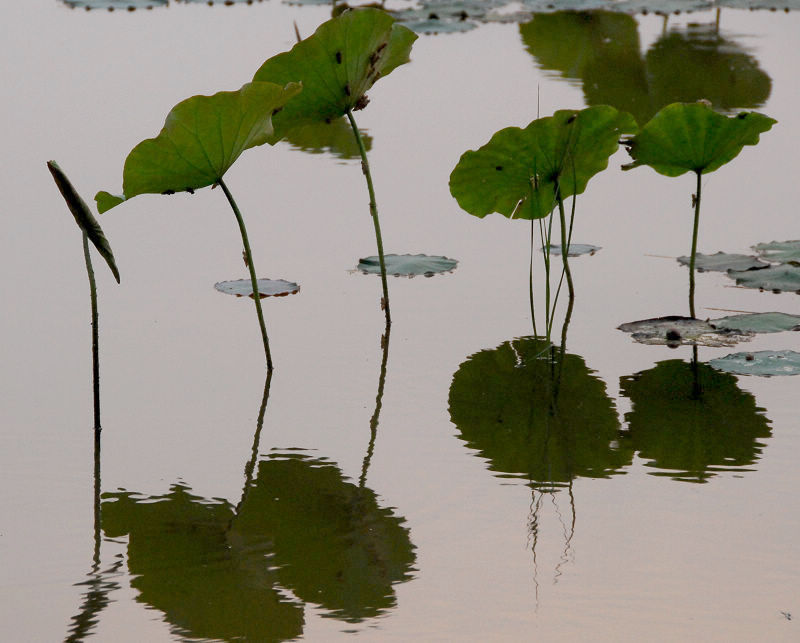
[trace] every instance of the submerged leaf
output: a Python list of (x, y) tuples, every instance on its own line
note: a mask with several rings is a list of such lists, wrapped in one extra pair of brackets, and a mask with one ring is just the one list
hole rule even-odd
[(556, 185), (562, 198), (582, 193), (593, 176), (607, 167), (609, 158), (617, 149), (620, 135), (636, 131), (636, 124), (631, 115), (608, 106), (602, 105), (579, 110), (559, 110), (552, 116), (535, 120), (523, 129), (512, 127), (501, 130), (494, 134), (489, 142), (476, 151), (470, 150), (464, 153), (450, 176), (450, 191), (464, 210), (480, 218), (495, 211), (509, 218), (536, 219), (547, 216), (556, 205)]
[(220, 179), (245, 150), (265, 143), (273, 132), (271, 120), (273, 114), (302, 89), (296, 82), (283, 85), (256, 82), (247, 84), (237, 91), (220, 92), (211, 96), (194, 96), (179, 103), (168, 114), (164, 127), (156, 138), (148, 139), (135, 146), (126, 159), (123, 176), (124, 197), (117, 197), (106, 192), (99, 192), (95, 198), (101, 213), (136, 195), (148, 193), (169, 194), (181, 191), (191, 191), (214, 184)]
[(407, 28), (397, 24), (393, 18), (381, 10), (367, 8), (350, 10), (322, 24), (313, 35), (297, 43), (290, 51), (279, 54), (264, 62), (254, 76), (254, 80), (282, 84), (300, 81), (303, 85), (303, 93), (274, 118), (276, 141), (292, 128), (305, 123), (333, 120), (365, 105), (365, 94), (380, 77), (387, 75), (400, 65), (408, 61), (410, 49), (417, 36)]
[(800, 331), (800, 316), (777, 312), (767, 312), (765, 313), (754, 313), (729, 316), (709, 321), (715, 327), (755, 333), (770, 333), (786, 331)]
[(716, 347), (733, 345), (741, 341), (747, 341), (752, 338), (752, 333), (724, 328), (718, 328), (706, 321), (688, 317), (674, 316), (665, 316), (621, 324), (618, 329), (624, 332), (631, 333), (633, 339), (640, 343), (652, 345), (666, 345), (670, 347), (676, 347), (680, 345), (700, 345)]
[(768, 350), (749, 353), (734, 353), (721, 358), (712, 359), (708, 362), (712, 367), (725, 372), (744, 375), (771, 376), (788, 375), (795, 375), (800, 374), (800, 353), (790, 350), (774, 351)]
[(745, 145), (757, 145), (760, 134), (769, 130), (778, 121), (757, 112), (742, 112), (736, 116), (726, 117), (716, 112), (704, 102), (692, 103), (674, 103), (663, 108), (637, 134), (627, 141), (629, 152), (634, 161), (622, 167), (626, 171), (646, 164), (662, 175), (674, 177), (690, 171), (703, 174), (712, 172), (736, 157)]
[(760, 243), (752, 247), (762, 258), (768, 261), (781, 262), (781, 263), (796, 262), (800, 263), (800, 240), (793, 240), (780, 242), (775, 241), (768, 243)]
[[(388, 254), (384, 257), (387, 275), (412, 277), (418, 275), (430, 277), (436, 274), (450, 272), (456, 268), (458, 261), (442, 256), (430, 256), (422, 254), (413, 255), (409, 254), (404, 255)], [(379, 258), (375, 256), (360, 259), (357, 269), (366, 274), (380, 274)]]
[(772, 291), (776, 293), (785, 292), (794, 292), (800, 294), (800, 266), (788, 264), (783, 264), (756, 271), (731, 271), (727, 273), (729, 277), (736, 280), (736, 284), (749, 288), (755, 288)]
[(99, 224), (85, 202), (75, 189), (68, 178), (55, 161), (49, 161), (47, 165), (62, 196), (66, 202), (78, 225), (105, 260), (118, 283), (120, 282), (120, 277), (110, 245)]
[[(696, 254), (695, 259), (695, 267), (699, 272), (710, 271), (720, 271), (718, 272), (755, 270), (769, 267), (769, 264), (761, 261), (755, 257), (739, 254), (730, 254), (718, 252), (712, 255), (708, 255), (700, 253)], [(677, 261), (683, 265), (690, 265), (690, 257), (686, 256), (677, 257)]]
[[(291, 282), (281, 279), (277, 280), (267, 279), (258, 279), (257, 284), (259, 295), (261, 299), (268, 297), (281, 297), (299, 292), (300, 287), (297, 283)], [(214, 285), (215, 289), (223, 293), (234, 295), (238, 297), (246, 296), (253, 299), (253, 291), (251, 279), (236, 280), (219, 282)]]

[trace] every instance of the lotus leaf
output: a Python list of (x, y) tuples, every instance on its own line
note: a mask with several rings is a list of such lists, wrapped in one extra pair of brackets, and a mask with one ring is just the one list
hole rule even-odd
[[(699, 272), (710, 271), (720, 271), (718, 272), (757, 270), (769, 267), (769, 264), (761, 261), (755, 257), (739, 254), (729, 254), (721, 252), (710, 255), (699, 253), (695, 256), (695, 267)], [(690, 257), (686, 256), (677, 257), (678, 262), (684, 265), (690, 265)]]
[[(588, 255), (592, 256), (601, 249), (600, 247), (588, 244), (581, 244), (571, 243), (569, 246), (568, 257), (576, 257), (589, 254)], [(560, 256), (562, 253), (562, 246), (557, 244), (552, 244), (549, 246), (551, 254)]]
[(120, 283), (120, 277), (111, 248), (98, 222), (85, 202), (71, 183), (68, 178), (55, 161), (49, 161), (47, 165), (62, 196), (66, 202), (78, 225), (95, 247), (108, 265), (117, 282)]
[(776, 293), (785, 292), (794, 292), (800, 294), (800, 266), (788, 264), (783, 264), (756, 271), (728, 272), (728, 276), (736, 280), (736, 284), (749, 288), (755, 288), (772, 291)]
[[(257, 284), (260, 298), (273, 297), (280, 297), (299, 292), (300, 288), (298, 284), (284, 280), (258, 279)], [(253, 294), (252, 282), (249, 278), (239, 280), (219, 282), (214, 285), (215, 289), (223, 293), (234, 295), (238, 297), (246, 296), (252, 298)]]
[(148, 193), (165, 194), (202, 188), (217, 183), (245, 150), (265, 143), (273, 132), (271, 120), (274, 112), (281, 109), (286, 102), (300, 92), (301, 86), (295, 82), (284, 85), (255, 82), (244, 85), (239, 91), (220, 92), (211, 96), (197, 96), (184, 100), (171, 110), (159, 135), (138, 144), (126, 158), (123, 176), (123, 196), (117, 196), (101, 191), (95, 197), (101, 213), (136, 195)]
[(752, 333), (724, 328), (717, 328), (709, 322), (689, 317), (673, 316), (665, 316), (621, 324), (618, 329), (631, 334), (634, 340), (640, 343), (652, 345), (666, 345), (672, 347), (676, 347), (680, 345), (730, 346), (742, 341), (747, 341), (752, 337)]
[(117, 9), (122, 10), (133, 11), (137, 9), (151, 9), (155, 7), (168, 6), (168, 0), (62, 0), (70, 8), (82, 8), (87, 10), (98, 9), (106, 9), (110, 11)]
[(768, 350), (749, 353), (734, 353), (721, 358), (710, 360), (709, 364), (720, 371), (743, 375), (769, 376), (792, 375), (800, 374), (800, 353), (790, 350), (774, 351)]
[[(385, 259), (386, 272), (391, 275), (412, 277), (418, 275), (429, 277), (435, 274), (450, 272), (456, 268), (458, 261), (442, 256), (430, 256), (422, 254), (413, 255), (409, 254), (404, 255), (386, 254)], [(360, 259), (357, 269), (366, 274), (380, 274), (380, 267), (377, 255)]]
[(792, 240), (790, 241), (763, 243), (758, 244), (752, 247), (761, 257), (768, 261), (785, 263), (794, 262), (800, 263), (800, 240)]
[(288, 104), (274, 119), (275, 137), (280, 138), (293, 128), (306, 123), (333, 120), (365, 105), (365, 94), (380, 77), (387, 75), (400, 65), (408, 61), (411, 47), (417, 36), (407, 28), (397, 24), (391, 16), (378, 9), (354, 9), (322, 24), (313, 35), (297, 43), (290, 51), (279, 54), (266, 61), (255, 74), (254, 80), (281, 84), (300, 82), (304, 85), (302, 94)]
[(786, 331), (800, 331), (800, 316), (777, 312), (769, 312), (765, 313), (754, 313), (729, 316), (709, 321), (712, 325), (718, 328), (726, 328), (741, 332), (764, 333), (772, 333)]
[(553, 116), (537, 119), (524, 128), (511, 127), (498, 131), (482, 148), (465, 152), (450, 176), (450, 191), (465, 211), (482, 218), (493, 211), (510, 218), (535, 219), (546, 217), (556, 205), (556, 185), (562, 198), (582, 193), (593, 176), (607, 167), (609, 158), (617, 149), (620, 135), (636, 131), (636, 124), (631, 115), (609, 106), (597, 106), (579, 110), (559, 110)]
[(622, 444), (639, 452), (640, 457), (648, 461), (646, 467), (661, 470), (652, 474), (690, 482), (705, 482), (721, 471), (740, 471), (756, 462), (764, 445), (762, 440), (771, 436), (769, 422), (753, 396), (739, 388), (735, 377), (718, 372), (706, 364), (671, 360), (658, 363), (654, 368), (633, 375), (620, 378), (620, 391), (631, 403), (631, 411), (624, 415), (629, 428)]
[(633, 162), (622, 167), (626, 170), (648, 164), (660, 174), (673, 177), (692, 171), (702, 175), (712, 172), (736, 157), (744, 146), (757, 144), (761, 133), (768, 131), (777, 121), (757, 112), (743, 112), (733, 117), (727, 117), (715, 112), (706, 102), (692, 103), (675, 103), (663, 108), (634, 136), (626, 142)]

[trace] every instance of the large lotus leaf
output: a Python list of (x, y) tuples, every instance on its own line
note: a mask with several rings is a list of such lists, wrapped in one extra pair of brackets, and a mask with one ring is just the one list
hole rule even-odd
[[(442, 256), (430, 256), (422, 254), (413, 255), (409, 254), (403, 255), (389, 254), (384, 257), (387, 274), (395, 276), (413, 277), (419, 275), (430, 277), (436, 274), (451, 272), (456, 268), (459, 261)], [(360, 259), (357, 269), (366, 274), (381, 274), (379, 259), (376, 255)]]
[(789, 264), (783, 264), (755, 271), (731, 271), (726, 274), (736, 280), (736, 284), (749, 288), (756, 288), (762, 290), (769, 290), (776, 293), (785, 292), (792, 292), (800, 294), (800, 266)]
[(562, 198), (582, 193), (591, 177), (607, 167), (609, 158), (617, 149), (620, 135), (637, 130), (632, 115), (604, 105), (579, 110), (559, 110), (552, 116), (535, 120), (524, 129), (512, 127), (497, 131), (487, 144), (475, 151), (471, 150), (464, 153), (450, 176), (450, 191), (464, 210), (481, 218), (494, 211), (512, 218), (535, 219), (547, 216), (555, 205), (555, 187), (557, 182)]
[(632, 409), (625, 417), (628, 424), (627, 446), (638, 451), (640, 456), (650, 462), (646, 466), (662, 470), (652, 475), (667, 475), (676, 479), (703, 483), (720, 471), (740, 471), (757, 460), (764, 445), (759, 440), (770, 437), (769, 422), (751, 394), (740, 389), (734, 376), (721, 373), (707, 365), (687, 363), (681, 360), (670, 360), (657, 364), (654, 368), (620, 379), (620, 392), (631, 401)]
[(194, 96), (179, 103), (168, 114), (164, 127), (156, 138), (148, 139), (138, 144), (126, 158), (123, 175), (123, 196), (116, 196), (100, 191), (95, 198), (101, 213), (136, 195), (148, 193), (169, 194), (180, 191), (191, 191), (214, 184), (221, 178), (245, 150), (266, 143), (273, 132), (272, 115), (302, 90), (298, 83), (280, 84), (254, 82), (245, 85), (237, 91), (220, 92), (211, 96)]
[(777, 312), (768, 312), (766, 313), (755, 313), (734, 315), (712, 320), (711, 324), (718, 328), (726, 328), (738, 331), (758, 333), (772, 333), (786, 331), (800, 331), (800, 316)]
[(787, 263), (792, 262), (800, 264), (800, 239), (780, 242), (774, 241), (767, 243), (759, 243), (752, 248), (763, 258), (768, 261)]
[(692, 103), (675, 103), (663, 108), (633, 137), (627, 143), (633, 162), (622, 167), (627, 170), (643, 165), (648, 165), (661, 174), (673, 177), (692, 171), (703, 174), (712, 172), (736, 157), (745, 145), (757, 145), (760, 134), (769, 130), (778, 121), (757, 112), (743, 112), (733, 117), (727, 117), (716, 112), (704, 102)]
[(380, 508), (374, 492), (344, 480), (339, 469), (333, 463), (296, 453), (277, 454), (259, 463), (257, 476), (248, 489), (238, 515), (232, 526), (231, 536), (246, 551), (266, 533), (272, 536), (274, 555), (270, 560), (282, 585), (304, 601), (319, 605), (330, 611), (330, 616), (352, 622), (376, 616), (395, 605), (394, 584), (408, 580), (415, 560), (414, 549), (403, 520), (387, 508)]
[(800, 353), (790, 350), (780, 351), (759, 351), (751, 353), (737, 353), (728, 355), (724, 357), (711, 360), (709, 364), (718, 370), (730, 373), (745, 375), (767, 376), (796, 375), (800, 374)]
[(676, 316), (666, 316), (621, 324), (617, 329), (631, 334), (633, 339), (640, 343), (652, 345), (666, 345), (672, 347), (676, 347), (680, 345), (701, 345), (715, 347), (730, 346), (742, 341), (747, 341), (752, 338), (752, 333), (728, 328), (718, 328), (710, 322), (688, 317)]
[(85, 202), (71, 183), (68, 178), (55, 161), (49, 161), (47, 165), (62, 196), (80, 228), (86, 235), (107, 263), (118, 283), (120, 282), (120, 277), (111, 248), (98, 222)]
[(310, 122), (333, 120), (363, 105), (365, 94), (380, 77), (387, 75), (400, 65), (408, 61), (411, 47), (417, 37), (412, 31), (396, 23), (392, 17), (379, 9), (354, 9), (322, 24), (313, 35), (297, 43), (290, 51), (279, 54), (266, 61), (255, 74), (254, 80), (282, 84), (301, 81), (304, 91), (274, 118), (275, 137), (281, 137), (294, 127)]
[(267, 558), (271, 552), (271, 533), (253, 534), (247, 548), (240, 547), (228, 535), (228, 527), (234, 516), (230, 503), (193, 496), (184, 485), (174, 485), (165, 496), (147, 497), (124, 492), (104, 494), (102, 506), (102, 526), (106, 536), (114, 539), (128, 535), (127, 562), (133, 588), (139, 592), (137, 600), (164, 613), (174, 635), (182, 639), (274, 641), (300, 637), (303, 630), (303, 607), (284, 599), (277, 590), (276, 579)]
[(569, 354), (560, 356), (560, 351), (539, 338), (523, 338), (503, 343), (497, 349), (479, 351), (461, 364), (452, 381), (449, 394), (450, 419), (456, 426), (463, 441), (489, 462), (489, 467), (503, 476), (525, 479), (535, 486), (565, 484), (577, 477), (604, 478), (618, 473), (632, 461), (632, 450), (617, 447), (619, 423), (616, 411), (602, 381), (589, 370), (581, 357)]
[[(312, 154), (329, 153), (341, 159), (351, 159), (360, 158), (360, 150), (350, 125), (345, 117), (340, 117), (328, 123), (324, 121), (307, 123), (294, 128), (286, 133), (285, 139), (293, 148)], [(360, 129), (360, 135), (367, 153), (371, 148), (373, 138)]]
[[(726, 272), (731, 270), (738, 271), (754, 270), (766, 268), (770, 265), (761, 261), (755, 257), (741, 254), (731, 254), (720, 252), (710, 255), (699, 253), (695, 255), (695, 267), (699, 272), (710, 271)], [(680, 256), (676, 260), (683, 265), (690, 265), (690, 256)]]

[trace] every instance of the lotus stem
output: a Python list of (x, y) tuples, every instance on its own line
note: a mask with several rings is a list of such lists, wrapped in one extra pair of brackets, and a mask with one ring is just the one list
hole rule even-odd
[(534, 336), (538, 336), (535, 314), (534, 303), (533, 272), (533, 263), (535, 234), (535, 229), (534, 220), (531, 218), (530, 245), (529, 281), (529, 303)]
[(694, 204), (695, 208), (693, 229), (692, 244), (689, 269), (689, 301), (690, 317), (696, 318), (694, 297), (695, 295), (695, 263), (699, 225), (701, 194), (701, 171), (696, 171), (697, 180), (696, 193), (694, 196)]
[(92, 341), (93, 391), (94, 421), (94, 429), (96, 436), (101, 431), (100, 410), (99, 354), (98, 304), (95, 276), (91, 260), (88, 235), (84, 231), (83, 236), (83, 246), (84, 256), (90, 287), (91, 311)]
[(222, 189), (234, 213), (238, 223), (243, 243), (252, 285), (253, 295), (262, 337), (268, 371), (273, 371), (273, 365), (266, 328), (261, 305), (261, 300), (257, 284), (257, 278), (247, 233), (243, 218), (239, 209), (231, 193), (222, 178), (218, 178), (217, 182)]
[(555, 193), (558, 205), (560, 221), (561, 231), (562, 260), (567, 283), (570, 300), (573, 300), (575, 295), (574, 290), (574, 286), (568, 261), (569, 247), (569, 241), (567, 237), (567, 228), (566, 219), (563, 201), (560, 190), (560, 185), (556, 179), (555, 186)]
[(366, 180), (370, 200), (369, 205), (375, 231), (381, 275), (381, 279), (383, 292), (383, 297), (381, 303), (381, 307), (384, 311), (387, 326), (391, 325), (391, 320), (387, 279), (382, 239), (375, 195), (368, 161), (365, 147), (352, 112), (348, 109), (346, 112), (359, 149), (362, 161), (362, 170)]

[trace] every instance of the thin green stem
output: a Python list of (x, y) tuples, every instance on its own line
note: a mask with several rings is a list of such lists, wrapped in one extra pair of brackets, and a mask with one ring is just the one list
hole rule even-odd
[(351, 110), (348, 109), (346, 112), (360, 152), (362, 161), (362, 171), (365, 177), (368, 189), (370, 201), (369, 204), (370, 211), (373, 221), (375, 231), (381, 275), (381, 279), (383, 292), (383, 297), (381, 301), (381, 307), (385, 313), (386, 324), (390, 326), (391, 320), (387, 279), (382, 239), (376, 201), (365, 145), (364, 144)]
[(696, 171), (697, 180), (696, 193), (694, 196), (694, 204), (695, 208), (693, 229), (692, 244), (689, 269), (689, 301), (690, 317), (696, 318), (694, 298), (695, 294), (695, 263), (699, 225), (701, 194), (701, 171)]
[(533, 263), (535, 235), (534, 219), (531, 220), (530, 243), (530, 252), (529, 275), (529, 296), (530, 310), (534, 336), (538, 336), (535, 314), (534, 303), (533, 271)]
[(567, 238), (567, 228), (566, 219), (563, 202), (558, 181), (555, 181), (555, 193), (557, 200), (559, 211), (561, 234), (562, 258), (564, 271), (566, 278), (570, 300), (574, 299), (574, 286), (568, 260), (569, 242)]
[(221, 177), (217, 182), (222, 189), (234, 213), (238, 223), (243, 243), (252, 285), (253, 296), (261, 331), (268, 371), (273, 371), (273, 365), (266, 328), (262, 311), (260, 294), (258, 290), (256, 273), (251, 250), (245, 225), (240, 211), (232, 195)]
[(88, 236), (84, 231), (83, 236), (83, 248), (85, 261), (90, 287), (91, 309), (92, 343), (93, 387), (94, 429), (96, 434), (101, 431), (100, 414), (100, 393), (99, 370), (99, 340), (98, 317), (98, 306), (95, 276), (91, 260)]

